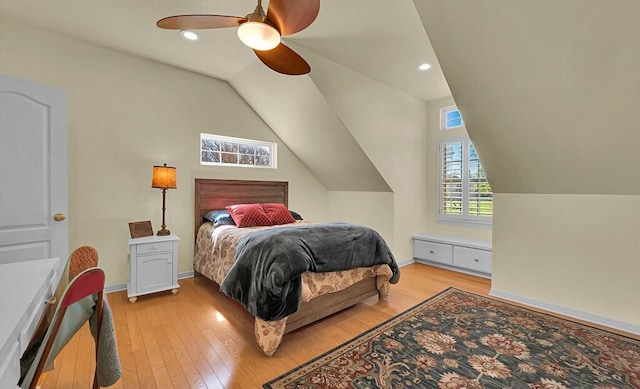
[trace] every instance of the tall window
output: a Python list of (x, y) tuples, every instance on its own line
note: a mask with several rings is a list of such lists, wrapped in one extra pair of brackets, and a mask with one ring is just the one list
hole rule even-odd
[(276, 168), (276, 143), (237, 138), (201, 133), (200, 146), (200, 160), (202, 165), (226, 165), (256, 167), (267, 168)]
[(439, 207), (438, 218), (442, 220), (470, 223), (490, 224), (492, 220), (493, 209), (492, 192), (472, 142), (467, 138), (451, 140), (447, 139), (439, 141)]

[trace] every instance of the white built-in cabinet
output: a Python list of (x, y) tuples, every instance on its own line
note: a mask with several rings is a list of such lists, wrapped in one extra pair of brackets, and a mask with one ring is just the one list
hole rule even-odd
[(456, 237), (432, 234), (417, 234), (412, 237), (413, 241), (413, 257), (416, 262), (423, 263), (479, 276), (486, 278), (490, 278), (492, 269), (492, 248), (491, 241), (460, 238)]

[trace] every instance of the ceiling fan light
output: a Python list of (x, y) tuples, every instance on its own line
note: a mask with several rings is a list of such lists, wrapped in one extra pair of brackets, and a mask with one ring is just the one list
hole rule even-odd
[(239, 25), (237, 32), (239, 39), (247, 46), (253, 49), (261, 51), (265, 51), (273, 49), (279, 45), (280, 41), (280, 34), (275, 28), (268, 24), (261, 22), (255, 22), (249, 21)]

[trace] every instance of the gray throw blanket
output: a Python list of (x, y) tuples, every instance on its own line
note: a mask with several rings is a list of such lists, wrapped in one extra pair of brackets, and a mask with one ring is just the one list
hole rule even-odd
[[(103, 315), (100, 333), (97, 363), (97, 372), (98, 384), (102, 387), (107, 387), (116, 383), (120, 378), (122, 371), (117, 347), (112, 315), (106, 294), (103, 294)], [(58, 354), (84, 324), (89, 321), (91, 333), (95, 337), (97, 326), (96, 302), (97, 294), (93, 294), (69, 306), (64, 316), (45, 366), (51, 365)], [(26, 351), (21, 359), (21, 378), (19, 382), (26, 388), (34, 378), (34, 374), (37, 366), (34, 362), (42, 356), (44, 348), (42, 344), (50, 337), (50, 331), (46, 331), (41, 338), (34, 341)]]
[(241, 302), (254, 316), (267, 321), (279, 320), (297, 311), (301, 296), (301, 274), (306, 271), (319, 272), (329, 272), (385, 264), (389, 265), (393, 273), (391, 283), (398, 283), (400, 274), (396, 261), (385, 242), (375, 230), (366, 227), (343, 223), (326, 223), (261, 230), (250, 234), (241, 239), (236, 248), (235, 261), (222, 283), (220, 289), (224, 294)]
[[(105, 294), (103, 297), (103, 312), (98, 345), (97, 365), (96, 369), (97, 373), (97, 380), (100, 387), (107, 387), (115, 384), (121, 378), (122, 370), (117, 345), (112, 313)], [(89, 320), (91, 332), (95, 341), (97, 326), (97, 315), (94, 311)]]

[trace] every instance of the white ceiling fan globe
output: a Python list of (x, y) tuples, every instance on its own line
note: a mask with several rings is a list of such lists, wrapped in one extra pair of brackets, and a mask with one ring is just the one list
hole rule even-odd
[(280, 44), (280, 33), (273, 27), (267, 23), (255, 21), (248, 21), (239, 25), (237, 32), (239, 39), (247, 46), (255, 50), (264, 51), (272, 50)]

